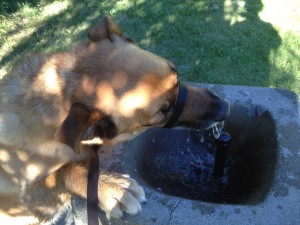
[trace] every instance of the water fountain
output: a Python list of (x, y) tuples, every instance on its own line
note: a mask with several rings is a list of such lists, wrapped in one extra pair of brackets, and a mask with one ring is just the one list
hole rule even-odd
[[(200, 134), (204, 135), (204, 142), (202, 136), (199, 138), (199, 132), (195, 130), (179, 129), (168, 130), (160, 128), (153, 129), (141, 135), (139, 139), (128, 143), (124, 147), (133, 154), (125, 154), (124, 163), (124, 168), (130, 174), (134, 174), (137, 179), (155, 189), (168, 194), (201, 201), (233, 204), (257, 204), (263, 201), (268, 192), (274, 176), (277, 156), (276, 132), (273, 119), (267, 111), (259, 115), (251, 115), (244, 106), (236, 105), (232, 107), (232, 112), (228, 120), (225, 124), (223, 132), (217, 125), (212, 129)], [(236, 118), (244, 123), (241, 127), (238, 123)], [(231, 137), (228, 133), (232, 134), (233, 140), (229, 146)], [(264, 136), (267, 132), (269, 136), (265, 141)]]
[[(120, 221), (111, 221), (111, 225), (118, 224), (216, 224), (221, 225), (234, 224), (262, 224), (266, 225), (283, 224), (300, 224), (300, 152), (299, 139), (300, 135), (299, 106), (298, 96), (287, 90), (251, 87), (193, 84), (210, 89), (231, 102), (231, 113), (223, 128), (212, 131), (200, 132), (196, 130), (153, 128), (118, 148), (113, 152), (109, 149), (101, 154), (102, 160), (100, 164), (111, 170), (128, 173), (140, 183), (145, 189), (148, 200), (140, 214), (134, 217), (129, 216)], [(76, 216), (76, 220), (80, 221), (86, 214), (84, 201), (79, 199), (73, 199), (73, 210)], [(215, 166), (216, 157), (217, 147), (221, 143), (227, 153), (219, 165)], [(222, 132), (227, 132), (232, 138), (231, 143), (228, 136)], [(103, 213), (101, 219), (105, 219)], [(215, 138), (219, 139), (216, 144)]]

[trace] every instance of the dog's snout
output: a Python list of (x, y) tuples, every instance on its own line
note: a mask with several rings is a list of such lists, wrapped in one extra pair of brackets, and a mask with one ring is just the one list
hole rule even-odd
[(230, 112), (230, 103), (226, 100), (221, 100), (217, 116), (216, 115), (215, 121), (219, 121), (217, 122), (223, 121), (229, 116)]
[(228, 101), (227, 100), (223, 100), (218, 97), (217, 98), (213, 100), (213, 101), (208, 108), (204, 116), (200, 116), (200, 120), (206, 120), (218, 122), (224, 121), (229, 116), (230, 110), (230, 105)]
[(230, 111), (230, 103), (213, 92), (209, 90), (201, 88), (195, 88), (188, 85), (187, 98), (183, 112), (179, 119), (179, 124), (190, 125), (194, 127), (200, 127), (204, 124), (209, 123), (220, 122), (226, 120), (229, 115)]
[(210, 91), (206, 91), (206, 93), (209, 99), (210, 99), (206, 109), (206, 112), (202, 118), (202, 120), (209, 120), (217, 122), (220, 122), (226, 120), (226, 119), (229, 115), (230, 111), (230, 103), (226, 100), (221, 98), (216, 94)]

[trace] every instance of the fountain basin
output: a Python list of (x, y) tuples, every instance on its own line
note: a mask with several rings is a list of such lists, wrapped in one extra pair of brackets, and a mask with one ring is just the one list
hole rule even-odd
[(130, 174), (141, 183), (151, 187), (156, 190), (172, 195), (185, 198), (209, 202), (235, 204), (257, 204), (264, 201), (271, 187), (274, 178), (278, 155), (278, 147), (275, 123), (270, 113), (261, 106), (254, 106), (250, 109), (238, 104), (232, 105), (231, 114), (225, 124), (224, 130), (232, 135), (232, 142), (228, 151), (225, 169), (223, 177), (216, 179), (213, 175), (213, 171), (215, 163), (216, 148), (215, 139), (211, 131), (201, 132), (195, 130), (154, 128), (147, 131), (134, 140), (127, 143), (124, 146), (126, 153), (124, 154), (123, 167), (126, 173)]
[[(152, 129), (129, 142), (112, 149), (102, 149), (100, 166), (119, 172), (126, 172), (139, 181), (145, 190), (148, 200), (140, 214), (136, 216), (126, 216), (121, 220), (112, 220), (111, 224), (121, 224), (142, 225), (155, 224), (194, 225), (200, 224), (237, 225), (245, 224), (252, 225), (300, 224), (300, 148), (299, 141), (300, 133), (299, 110), (299, 101), (296, 94), (286, 90), (267, 88), (237, 86), (193, 84), (193, 85), (210, 89), (231, 102), (232, 112), (224, 130), (229, 132), (233, 138), (229, 155), (234, 169), (231, 175), (232, 182), (225, 192), (219, 192), (215, 195), (199, 195), (200, 184), (197, 178), (204, 170), (196, 163), (191, 168), (191, 177), (185, 181), (184, 173), (172, 173), (176, 164), (183, 163), (189, 164), (194, 158), (189, 154), (196, 151), (199, 155), (195, 159), (204, 158), (210, 165), (209, 156), (201, 150), (201, 141), (197, 131)], [(72, 204), (75, 217), (75, 224), (84, 224), (86, 220), (86, 202), (78, 198), (73, 198)], [(185, 185), (192, 176), (194, 184), (177, 188), (174, 184), (170, 185), (168, 191), (166, 177), (169, 182), (182, 180)], [(100, 216), (103, 224), (106, 224), (105, 216), (102, 212)], [(227, 173), (229, 182), (231, 173)]]

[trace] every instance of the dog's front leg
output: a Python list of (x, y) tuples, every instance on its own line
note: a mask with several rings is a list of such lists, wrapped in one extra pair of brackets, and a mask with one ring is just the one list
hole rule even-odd
[[(86, 199), (87, 195), (87, 176), (88, 172), (87, 165), (81, 164), (71, 164), (61, 168), (44, 179), (24, 186), (22, 192), (22, 202), (40, 219), (48, 219), (52, 218), (59, 208), (70, 196), (70, 194), (74, 194)], [(101, 170), (99, 175), (98, 194), (100, 208), (106, 212), (107, 218), (121, 218), (123, 215), (123, 211), (130, 214), (137, 214), (141, 209), (140, 203), (146, 200), (145, 194), (142, 187), (140, 187), (134, 179), (132, 179), (127, 175), (122, 175), (117, 173), (113, 173)]]
[[(62, 204), (69, 199), (71, 194), (74, 194), (86, 199), (87, 195), (87, 185), (88, 165), (82, 164), (71, 164), (61, 168), (44, 179), (35, 182), (27, 185), (24, 185), (21, 198), (23, 203), (29, 209), (41, 220), (48, 220), (52, 218)], [(124, 212), (134, 215), (138, 213), (141, 209), (140, 203), (146, 200), (143, 188), (139, 186), (135, 180), (130, 178), (128, 175), (122, 175), (117, 173), (113, 173), (102, 170), (101, 169), (99, 177), (98, 191), (99, 205), (102, 210), (106, 212), (107, 218), (121, 218)]]
[[(108, 172), (101, 169), (99, 177), (98, 191), (99, 205), (102, 210), (106, 212), (107, 218), (121, 218), (123, 215), (123, 211), (130, 214), (137, 214), (141, 209), (140, 203), (146, 200), (145, 194), (142, 187), (140, 187), (134, 179), (132, 179), (127, 175), (120, 175), (122, 174)], [(87, 166), (78, 164), (74, 164), (65, 168), (64, 177), (66, 188), (72, 193), (85, 198), (87, 197), (87, 175), (88, 173)]]

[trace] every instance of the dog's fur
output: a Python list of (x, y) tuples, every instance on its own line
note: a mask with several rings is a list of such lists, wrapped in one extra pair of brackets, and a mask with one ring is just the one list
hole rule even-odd
[[(103, 144), (112, 138), (125, 133), (137, 133), (154, 126), (164, 126), (170, 117), (178, 92), (178, 81), (176, 69), (172, 63), (141, 49), (130, 39), (123, 36), (118, 26), (108, 16), (88, 33), (88, 42), (79, 44), (71, 50), (48, 55), (42, 54), (31, 55), (1, 81), (0, 93), (0, 224), (29, 224), (37, 221), (36, 216), (40, 221), (50, 219), (62, 204), (74, 194), (86, 198), (87, 192), (87, 170), (90, 154), (89, 147), (82, 144), (83, 139), (95, 136), (101, 136)], [(146, 199), (143, 189), (130, 177), (100, 170), (99, 185), (99, 205), (106, 213), (108, 217), (120, 218), (124, 211), (130, 214), (137, 214), (141, 208), (140, 203)], [(223, 101), (208, 91), (188, 86), (187, 102), (178, 122), (190, 125), (197, 125), (206, 120), (224, 119)]]

